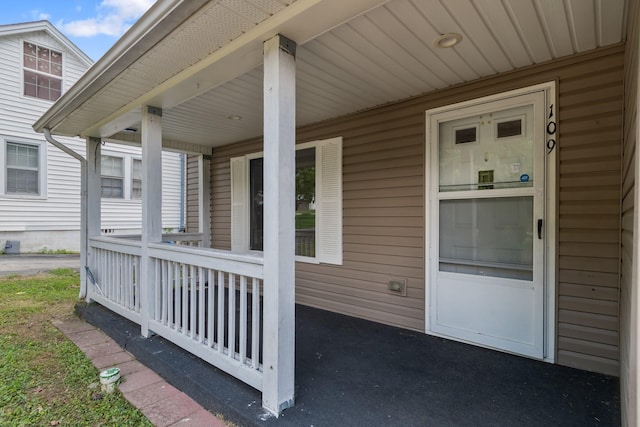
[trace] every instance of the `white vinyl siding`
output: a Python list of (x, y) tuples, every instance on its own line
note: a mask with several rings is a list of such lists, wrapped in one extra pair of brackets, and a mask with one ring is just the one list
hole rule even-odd
[[(63, 92), (69, 88), (87, 69), (89, 65), (74, 52), (68, 51), (64, 45), (45, 31), (27, 31), (20, 34), (14, 34), (0, 37), (0, 130), (0, 227), (0, 232), (16, 233), (34, 231), (57, 231), (80, 230), (80, 167), (79, 162), (46, 142), (43, 135), (33, 131), (32, 124), (53, 105), (51, 101), (24, 96), (23, 48), (25, 40), (63, 53)], [(33, 144), (39, 146), (39, 194), (6, 194), (6, 148), (4, 143), (8, 141), (23, 144)], [(85, 141), (77, 138), (57, 137), (57, 139), (73, 150), (84, 156)], [(43, 240), (53, 235), (42, 233)], [(21, 249), (28, 250), (24, 240)], [(22, 240), (17, 235), (11, 239)]]
[[(296, 149), (316, 147), (316, 234), (317, 248), (315, 257), (295, 257), (299, 261), (305, 261), (341, 265), (342, 261), (342, 137), (329, 139), (296, 145)], [(261, 152), (230, 159), (231, 185), (231, 249), (240, 252), (247, 252), (249, 248), (249, 181), (248, 177), (250, 160), (261, 157)]]
[[(26, 31), (19, 34), (0, 36), (0, 139), (0, 230), (0, 241), (7, 239), (22, 241), (21, 250), (36, 250), (45, 246), (52, 248), (62, 239), (56, 232), (79, 233), (80, 225), (80, 165), (78, 161), (46, 142), (42, 134), (35, 133), (32, 128), (33, 123), (51, 107), (52, 101), (24, 95), (23, 47), (27, 41), (62, 53), (62, 92), (67, 91), (90, 66), (80, 56), (46, 31)], [(39, 146), (39, 194), (6, 194), (6, 141)], [(163, 228), (177, 228), (180, 224), (180, 154), (163, 152)], [(141, 228), (141, 200), (102, 199), (102, 229), (137, 233)], [(135, 159), (141, 159), (140, 147), (121, 145), (107, 142), (102, 153)], [(84, 157), (86, 144), (84, 139), (55, 136), (57, 140)], [(38, 236), (37, 240), (43, 243), (27, 245), (27, 238), (21, 235), (26, 232)], [(132, 179), (124, 183), (125, 193), (129, 187), (131, 198), (135, 199), (135, 185)], [(133, 176), (131, 163), (125, 173)], [(38, 233), (45, 230), (52, 233)], [(78, 244), (75, 236), (73, 244)]]

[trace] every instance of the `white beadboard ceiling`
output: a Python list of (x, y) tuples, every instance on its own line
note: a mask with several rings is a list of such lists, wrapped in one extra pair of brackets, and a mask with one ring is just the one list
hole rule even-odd
[[(305, 125), (499, 73), (621, 42), (625, 39), (626, 0), (390, 0), (307, 40), (298, 40), (297, 61), (297, 125)], [(59, 125), (58, 134), (88, 128), (87, 123), (96, 123), (139, 98), (141, 90), (155, 90), (153, 101), (163, 105), (163, 136), (168, 139), (210, 146), (217, 146), (258, 136), (262, 134), (262, 67), (252, 68), (226, 82), (210, 83), (214, 88), (184, 100), (169, 91), (163, 94), (161, 77), (177, 75), (186, 64), (196, 64), (221, 46), (275, 16), (296, 2), (292, 0), (223, 0), (206, 7), (103, 89)], [(448, 49), (434, 48), (433, 41), (439, 34), (457, 32), (464, 37), (459, 45)], [(171, 69), (166, 74), (149, 72), (160, 63)], [(276, 29), (291, 38), (285, 24)], [(116, 122), (135, 126), (135, 110), (130, 123)], [(242, 120), (229, 120), (232, 115), (242, 116)]]

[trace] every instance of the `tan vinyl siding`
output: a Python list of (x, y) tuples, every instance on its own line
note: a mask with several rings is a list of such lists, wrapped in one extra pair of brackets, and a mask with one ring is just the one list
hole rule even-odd
[(199, 192), (199, 155), (187, 155), (186, 190), (186, 232), (199, 232), (199, 200), (198, 196)]
[[(424, 332), (425, 300), (424, 254), (425, 240), (425, 190), (424, 186), (425, 136), (424, 116), (427, 109), (545, 82), (557, 80), (559, 97), (558, 180), (559, 205), (558, 258), (558, 363), (617, 375), (618, 353), (618, 279), (620, 150), (622, 111), (621, 104), (623, 47), (617, 46), (488, 78), (299, 129), (297, 138), (300, 142), (343, 136), (343, 266), (334, 266), (297, 263), (296, 298), (299, 303)], [(217, 248), (230, 248), (230, 198), (229, 161), (231, 157), (261, 150), (261, 140), (255, 140), (214, 150), (212, 165), (212, 241)], [(386, 288), (391, 278), (407, 279), (407, 296), (391, 295)]]
[(634, 349), (637, 348), (638, 320), (637, 306), (638, 284), (633, 272), (637, 267), (638, 254), (634, 252), (634, 223), (636, 223), (635, 196), (636, 191), (637, 157), (636, 153), (638, 130), (638, 89), (640, 34), (638, 28), (640, 24), (639, 10), (640, 2), (630, 0), (629, 5), (627, 28), (627, 41), (624, 72), (625, 78), (624, 92), (625, 96), (624, 138), (622, 166), (622, 216), (620, 314), (620, 369), (622, 425), (634, 426), (638, 424), (638, 355)]

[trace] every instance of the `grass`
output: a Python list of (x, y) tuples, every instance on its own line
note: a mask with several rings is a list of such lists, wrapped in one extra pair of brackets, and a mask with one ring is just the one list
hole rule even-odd
[(151, 426), (150, 422), (118, 392), (103, 395), (95, 387), (98, 377), (98, 372), (82, 352), (57, 329), (50, 323), (54, 319), (62, 319), (73, 315), (73, 305), (76, 301), (79, 287), (79, 275), (71, 269), (59, 269), (45, 275), (29, 276), (10, 276), (0, 278), (0, 426)]
[(300, 229), (315, 228), (315, 210), (309, 210), (307, 211), (297, 211), (295, 217), (296, 229)]

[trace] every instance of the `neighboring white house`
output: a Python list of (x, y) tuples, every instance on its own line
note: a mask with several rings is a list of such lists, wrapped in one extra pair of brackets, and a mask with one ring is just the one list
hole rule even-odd
[[(34, 252), (46, 250), (80, 250), (80, 162), (48, 143), (42, 135), (33, 131), (32, 125), (92, 65), (92, 60), (68, 39), (48, 21), (31, 22), (0, 26), (0, 169), (0, 253), (3, 248), (8, 252)], [(140, 169), (141, 152), (139, 148), (103, 141), (102, 229), (106, 233), (139, 233), (141, 228)], [(184, 156), (176, 153), (163, 152), (163, 228), (181, 228), (183, 219), (182, 188), (184, 172)], [(84, 156), (85, 139), (61, 138), (67, 147)]]

